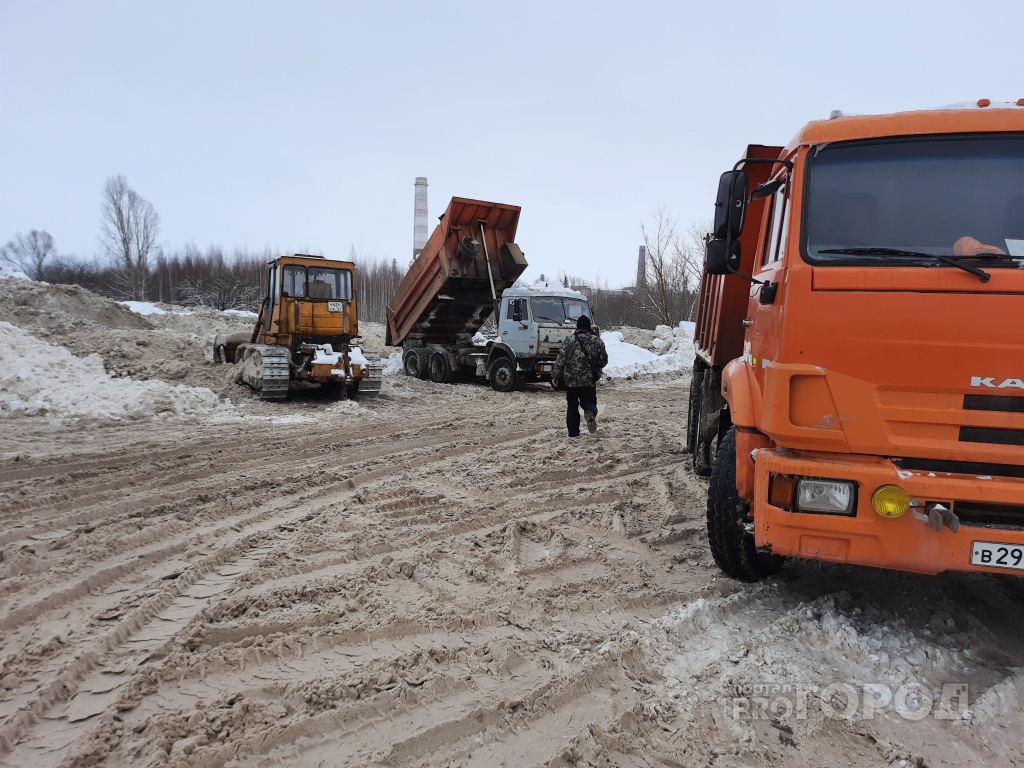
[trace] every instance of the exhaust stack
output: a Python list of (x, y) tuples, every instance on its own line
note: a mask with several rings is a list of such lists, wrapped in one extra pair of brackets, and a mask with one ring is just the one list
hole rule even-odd
[(414, 222), (414, 241), (413, 256), (414, 260), (419, 257), (425, 246), (428, 238), (428, 222), (427, 189), (428, 185), (426, 177), (416, 177), (415, 181)]

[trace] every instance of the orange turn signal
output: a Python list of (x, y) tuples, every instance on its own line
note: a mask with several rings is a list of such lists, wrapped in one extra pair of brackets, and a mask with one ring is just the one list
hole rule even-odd
[(795, 481), (793, 477), (781, 475), (771, 475), (769, 485), (768, 502), (773, 506), (780, 507), (789, 510), (793, 508), (793, 502), (795, 485)]

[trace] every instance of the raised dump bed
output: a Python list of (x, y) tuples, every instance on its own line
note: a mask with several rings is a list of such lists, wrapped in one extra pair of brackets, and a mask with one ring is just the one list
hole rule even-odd
[[(402, 347), (405, 374), (446, 384), (468, 377), (485, 377), (495, 390), (509, 392), (530, 382), (550, 380), (553, 363), (564, 341), (575, 331), (576, 318), (583, 314), (592, 316), (585, 296), (563, 288), (508, 291), (528, 266), (520, 248), (513, 242), (521, 208), (454, 197), (418, 259), (414, 262), (387, 309), (387, 345)], [(497, 338), (474, 344), (473, 337), (492, 313), (496, 316)]]
[(455, 197), (450, 203), (422, 252), (410, 268), (387, 309), (386, 344), (400, 347), (411, 341), (451, 344), (468, 343), (494, 310), (503, 290), (513, 285), (526, 269), (527, 263), (520, 248), (513, 242), (520, 214), (521, 207)]

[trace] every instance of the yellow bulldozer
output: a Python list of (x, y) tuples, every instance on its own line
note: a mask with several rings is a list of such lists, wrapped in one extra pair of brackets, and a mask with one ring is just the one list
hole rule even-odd
[(378, 354), (353, 344), (358, 338), (358, 328), (354, 263), (305, 254), (279, 257), (268, 264), (267, 290), (252, 332), (216, 336), (214, 340), (214, 361), (239, 365), (238, 379), (255, 389), (263, 400), (279, 400), (287, 398), (292, 381), (316, 382), (339, 398), (357, 395), (377, 397), (382, 381), (382, 366)]

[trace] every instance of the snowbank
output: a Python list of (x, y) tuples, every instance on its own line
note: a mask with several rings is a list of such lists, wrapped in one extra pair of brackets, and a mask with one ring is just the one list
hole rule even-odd
[(693, 365), (695, 354), (693, 342), (694, 323), (682, 322), (676, 327), (658, 326), (656, 330), (657, 335), (652, 344), (657, 352), (653, 352), (623, 341), (623, 334), (619, 332), (603, 332), (601, 337), (605, 344), (609, 359), (608, 365), (604, 370), (604, 376), (610, 379), (623, 378), (639, 374), (662, 373), (689, 369)]
[[(153, 302), (135, 301), (119, 301), (117, 303), (140, 315), (194, 315), (194, 310), (172, 306), (170, 313)], [(222, 311), (206, 307), (200, 308), (218, 315), (225, 315), (242, 318), (257, 318), (258, 314), (250, 311), (231, 309)]]
[(102, 358), (96, 353), (80, 359), (63, 347), (51, 345), (6, 322), (0, 323), (0, 417), (47, 415), (70, 418), (92, 418), (126, 420), (163, 415), (191, 416), (204, 415), (225, 407), (210, 389), (171, 384), (156, 380), (139, 381), (112, 378), (105, 370)]
[(131, 301), (120, 301), (119, 304), (126, 307), (137, 314), (146, 315), (162, 315), (167, 314), (166, 311), (158, 307), (153, 302)]
[(403, 361), (401, 352), (394, 352), (388, 357), (382, 359), (383, 371), (384, 376), (396, 375), (403, 372)]

